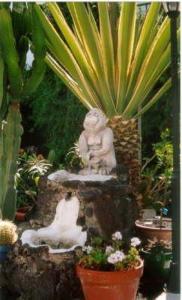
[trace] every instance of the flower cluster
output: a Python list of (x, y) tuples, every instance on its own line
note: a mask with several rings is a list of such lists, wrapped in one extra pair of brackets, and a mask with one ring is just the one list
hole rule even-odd
[(139, 246), (141, 243), (140, 239), (137, 237), (133, 237), (131, 240), (131, 246), (134, 247)]
[(107, 255), (111, 254), (114, 250), (115, 249), (111, 246), (106, 246), (106, 248), (105, 252)]
[(112, 264), (115, 264), (119, 262), (122, 262), (125, 257), (125, 256), (124, 252), (118, 250), (108, 256), (107, 261)]
[(121, 232), (118, 231), (116, 232), (112, 235), (112, 240), (122, 240), (122, 236)]
[(79, 264), (86, 268), (98, 270), (108, 270), (106, 271), (126, 269), (134, 267), (138, 265), (140, 257), (137, 248), (141, 242), (138, 237), (131, 238), (129, 242), (124, 242), (121, 232), (118, 231), (112, 234), (112, 239), (107, 243), (99, 237), (92, 240), (91, 245), (84, 246), (82, 249), (83, 253), (80, 258)]

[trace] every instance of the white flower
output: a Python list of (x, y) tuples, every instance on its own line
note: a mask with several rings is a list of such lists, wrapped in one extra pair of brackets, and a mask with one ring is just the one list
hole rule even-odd
[(131, 246), (135, 247), (139, 245), (140, 245), (141, 241), (138, 237), (135, 237), (131, 238)]
[(112, 264), (116, 264), (117, 263), (117, 259), (114, 253), (110, 255), (107, 259), (108, 262)]
[(122, 236), (121, 232), (118, 231), (113, 234), (112, 235), (112, 240), (122, 240)]
[(105, 252), (107, 255), (111, 254), (114, 250), (115, 249), (111, 246), (107, 246)]
[(88, 254), (90, 254), (93, 249), (93, 247), (89, 246), (85, 246), (81, 249)]
[(117, 256), (118, 261), (122, 261), (125, 257), (125, 255), (121, 250), (120, 252), (119, 250), (115, 252), (116, 258)]
[(122, 261), (125, 257), (125, 254), (121, 251), (117, 251), (114, 253), (110, 254), (110, 255), (107, 259), (108, 262), (112, 264), (115, 264)]

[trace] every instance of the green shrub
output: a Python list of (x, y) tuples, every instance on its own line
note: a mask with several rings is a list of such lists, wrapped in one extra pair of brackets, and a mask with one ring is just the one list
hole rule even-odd
[[(142, 116), (142, 156), (145, 157), (149, 157), (152, 155), (153, 151), (153, 144), (157, 143), (160, 139), (161, 133), (167, 128), (171, 129), (172, 121), (172, 117), (171, 113), (172, 109), (171, 92), (170, 90), (169, 92), (164, 95), (165, 96), (160, 99), (160, 101), (155, 104), (147, 113)], [(171, 141), (171, 134), (169, 131), (169, 138)]]
[(17, 164), (18, 162), (18, 169), (15, 176), (15, 183), (17, 194), (17, 209), (18, 209), (25, 206), (34, 206), (36, 202), (38, 190), (38, 184), (40, 177), (46, 174), (52, 166), (41, 154), (38, 155), (30, 150), (25, 151), (24, 149), (20, 149)]
[(52, 71), (48, 71), (38, 90), (30, 97), (24, 101), (24, 107), (23, 120), (26, 134), (23, 138), (24, 144), (23, 146), (28, 146), (27, 143), (28, 138), (26, 136), (30, 136), (32, 145), (37, 146), (39, 151), (44, 153), (47, 156), (51, 149), (55, 151), (55, 162), (65, 164), (65, 157), (69, 150), (74, 144), (75, 141), (77, 140), (82, 129), (82, 125), (86, 110), (79, 102), (71, 92), (69, 92), (62, 82), (54, 75)]
[(173, 171), (173, 146), (171, 142), (170, 136), (170, 132), (167, 127), (161, 134), (161, 140), (157, 143), (153, 145), (153, 153), (152, 157), (148, 158), (144, 158), (145, 162), (143, 166), (142, 171), (141, 183), (139, 187), (137, 199), (143, 208), (155, 208), (159, 213), (162, 207), (170, 206), (171, 200), (171, 183)]

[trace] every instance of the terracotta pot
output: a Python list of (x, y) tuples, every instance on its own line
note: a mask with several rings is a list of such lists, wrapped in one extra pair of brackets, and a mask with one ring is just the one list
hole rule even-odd
[(30, 212), (32, 209), (33, 208), (28, 206), (26, 207), (22, 207), (18, 209), (16, 213), (15, 218), (17, 221), (25, 221), (28, 213), (30, 213)]
[(80, 279), (82, 286), (85, 298), (85, 300), (135, 300), (139, 284), (140, 278), (143, 273), (143, 260), (140, 264), (136, 269), (118, 271), (112, 272), (96, 271), (82, 268), (77, 264), (77, 274)]
[[(135, 223), (135, 224), (137, 231), (138, 234), (141, 238), (148, 239), (152, 240), (154, 237), (158, 239), (158, 240), (162, 240), (170, 242), (172, 241), (172, 236), (171, 219), (169, 218), (163, 218), (163, 227), (156, 227), (156, 225), (151, 221), (153, 221), (152, 219), (141, 221), (142, 220), (137, 220)], [(150, 224), (151, 222), (151, 226)]]

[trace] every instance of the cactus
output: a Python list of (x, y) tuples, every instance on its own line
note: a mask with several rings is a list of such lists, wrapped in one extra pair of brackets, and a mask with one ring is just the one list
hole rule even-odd
[(23, 130), (21, 126), (21, 117), (19, 109), (19, 105), (16, 103), (12, 103), (9, 108), (9, 110), (6, 121), (1, 127), (0, 136), (0, 183), (1, 181), (0, 188), (0, 207), (2, 214), (4, 218), (13, 219), (16, 211), (16, 191), (14, 185), (14, 176), (16, 172), (17, 166), (17, 161), (18, 153), (20, 145), (21, 137)]
[(15, 243), (18, 237), (18, 235), (16, 231), (17, 229), (16, 225), (12, 222), (10, 221), (6, 221), (0, 220), (0, 245), (11, 245)]
[[(17, 160), (21, 139), (22, 132), (21, 121), (21, 116), (19, 108), (19, 103), (21, 102), (21, 98), (27, 96), (36, 89), (43, 77), (45, 72), (45, 68), (44, 57), (46, 52), (45, 49), (44, 34), (35, 13), (34, 6), (35, 5), (22, 3), (19, 8), (14, 10), (14, 5), (16, 9), (16, 4), (13, 3), (13, 11), (10, 10), (8, 3), (0, 4), (0, 213), (3, 218), (14, 219), (16, 208), (16, 190), (14, 184), (14, 180), (17, 168)], [(28, 48), (30, 45), (34, 55), (34, 61), (31, 71), (30, 69), (27, 73), (25, 69), (26, 64), (25, 60)]]

